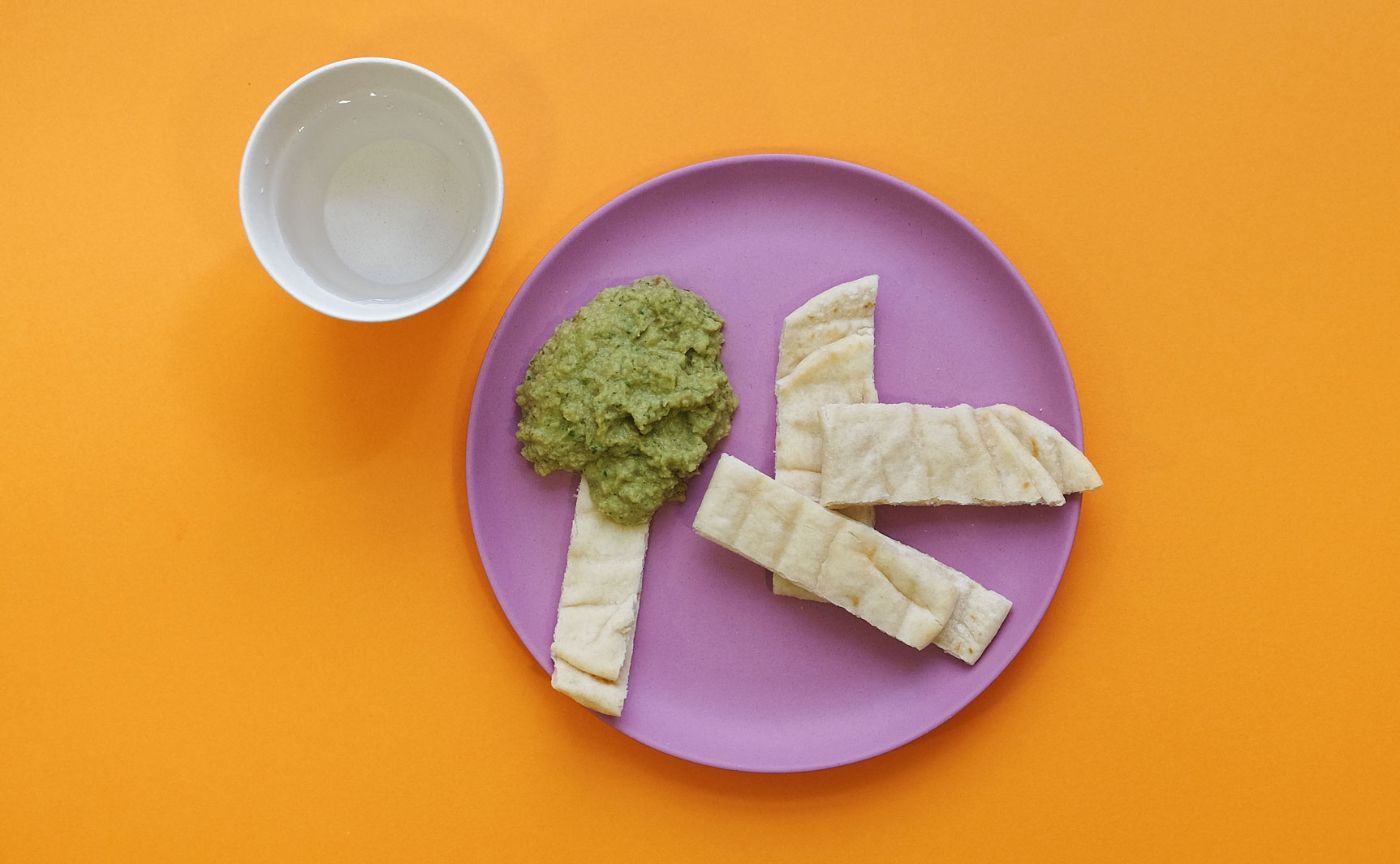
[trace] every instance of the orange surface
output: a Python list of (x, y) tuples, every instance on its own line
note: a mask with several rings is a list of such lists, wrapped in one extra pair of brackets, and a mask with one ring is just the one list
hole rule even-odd
[[(0, 33), (3, 124), (0, 355), (0, 862), (584, 860), (651, 861), (1394, 860), (1400, 843), (1400, 640), (1397, 629), (1400, 329), (1400, 8), (1392, 3), (798, 3), (576, 4), (386, 3), (38, 4), (9, 1)], [(1090, 451), (1108, 484), (1090, 497), (1064, 587), (1023, 655), (970, 709), (913, 745), (861, 765), (805, 776), (743, 776), (686, 764), (635, 745), (553, 692), (498, 610), (476, 557), (467, 516), (462, 459), (473, 379), (499, 315), (533, 266), (567, 229), (611, 196), (663, 170), (719, 155), (763, 151), (810, 152), (857, 160), (919, 184), (969, 216), (1009, 255), (1038, 293), (1065, 343), (1080, 389)], [(504, 156), (508, 199), (500, 236), (481, 272), (451, 301), (410, 321), (366, 327), (322, 318), (287, 298), (259, 269), (241, 233), (234, 187), (244, 140), (266, 102), (300, 74), (330, 60), (369, 53), (413, 59), (459, 83), (492, 122)]]

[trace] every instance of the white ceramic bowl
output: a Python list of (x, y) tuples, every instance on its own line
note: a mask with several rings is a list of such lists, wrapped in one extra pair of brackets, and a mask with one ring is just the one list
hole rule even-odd
[(359, 58), (336, 62), (305, 75), (276, 98), (257, 122), (243, 156), (239, 194), (243, 223), (254, 252), (271, 277), (296, 299), (325, 314), (356, 321), (392, 321), (425, 310), (452, 294), (480, 265), (498, 230), (503, 204), (503, 174), (497, 145), (482, 115), (456, 87), (435, 73), (403, 61), (381, 58)]

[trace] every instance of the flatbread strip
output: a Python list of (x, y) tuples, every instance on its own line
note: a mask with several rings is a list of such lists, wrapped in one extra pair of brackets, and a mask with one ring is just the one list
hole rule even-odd
[(1050, 425), (1013, 406), (1001, 404), (974, 409), (965, 404), (947, 408), (908, 404), (833, 405), (822, 408), (823, 448), (821, 503), (829, 507), (865, 504), (936, 505), (947, 504), (1002, 505), (1031, 504), (1063, 505), (1067, 494), (1101, 487), (1102, 479), (1085, 456)]
[(932, 643), (969, 664), (976, 662), (997, 632), (1010, 609), (1010, 601), (933, 558), (896, 541), (863, 524), (834, 513), (726, 453), (720, 457), (693, 524), (698, 534), (788, 578), (799, 586), (848, 611), (917, 650)]
[(586, 480), (580, 480), (551, 655), (554, 661), (553, 687), (588, 707), (605, 714), (619, 717), (626, 697), (649, 526), (623, 526), (603, 516), (593, 505)]
[[(820, 496), (821, 434), (819, 411), (824, 404), (878, 402), (873, 373), (874, 347), (874, 313), (879, 276), (871, 275), (830, 288), (810, 299), (785, 319), (779, 346), (775, 456), (775, 479), (816, 500)], [(771, 587), (775, 594), (813, 600), (821, 599), (774, 573)], [(875, 512), (871, 506), (844, 509), (843, 514), (873, 526)]]

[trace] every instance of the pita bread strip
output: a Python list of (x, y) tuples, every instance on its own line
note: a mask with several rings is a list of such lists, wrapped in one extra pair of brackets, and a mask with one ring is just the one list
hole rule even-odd
[(580, 481), (551, 653), (555, 664), (553, 686), (593, 709), (612, 714), (619, 714), (625, 695), (637, 617), (649, 525), (626, 526), (610, 521), (594, 507), (585, 479)]
[(1066, 494), (1094, 489), (1103, 483), (1088, 459), (1053, 427), (1010, 405), (996, 405), (975, 409), (965, 404), (946, 408), (903, 404), (827, 405), (821, 411), (823, 439), (820, 500), (827, 507), (841, 507), (864, 504), (935, 505), (954, 504), (998, 506), (1024, 504), (1062, 505)]
[[(844, 609), (917, 650), (935, 642), (966, 662), (974, 662), (995, 634), (1010, 607), (1010, 601), (978, 585), (963, 574), (860, 523), (834, 513), (725, 453), (719, 460), (693, 523), (698, 534), (782, 575), (803, 588)], [(939, 638), (948, 627), (955, 628), (944, 638)]]
[[(775, 478), (814, 499), (820, 496), (821, 434), (819, 412), (822, 405), (837, 402), (877, 402), (873, 372), (874, 312), (879, 276), (872, 275), (825, 290), (786, 317), (780, 341), (778, 376), (776, 385), (777, 409), (775, 452)], [(776, 595), (816, 601), (821, 599), (774, 572), (771, 587)], [(873, 526), (873, 507), (842, 509), (843, 514)]]

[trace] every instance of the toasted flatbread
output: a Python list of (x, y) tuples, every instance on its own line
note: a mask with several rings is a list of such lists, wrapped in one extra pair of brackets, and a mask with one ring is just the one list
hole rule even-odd
[(721, 456), (693, 523), (698, 534), (784, 576), (801, 587), (863, 619), (885, 633), (919, 650), (932, 642), (967, 663), (974, 663), (995, 635), (1012, 606), (1006, 598), (977, 584), (964, 574), (865, 525), (832, 512), (788, 486), (781, 484), (726, 453)]
[[(816, 500), (820, 493), (821, 439), (819, 408), (832, 403), (877, 402), (873, 370), (874, 350), (874, 313), (879, 277), (872, 275), (828, 289), (801, 306), (785, 319), (780, 342), (777, 386), (777, 414), (775, 450), (775, 479)], [(771, 586), (775, 594), (810, 600), (821, 599), (774, 573)], [(872, 525), (875, 511), (870, 506), (843, 509), (844, 515)]]
[(590, 708), (615, 716), (620, 714), (626, 695), (649, 525), (623, 526), (604, 517), (593, 505), (586, 480), (580, 480), (551, 655), (554, 660), (553, 686)]
[(1053, 427), (1013, 406), (1001, 404), (974, 409), (967, 405), (944, 408), (907, 404), (827, 405), (821, 411), (823, 438), (820, 501), (827, 507), (886, 504), (907, 505), (956, 504), (994, 506), (1041, 504), (1061, 506), (1065, 495), (1098, 488), (1103, 481), (1088, 459)]
[(879, 277), (871, 275), (836, 286), (817, 295), (785, 317), (780, 340), (777, 376), (782, 377), (788, 374), (806, 357), (821, 347), (853, 333), (864, 332), (873, 333), (873, 316)]
[(610, 716), (620, 716), (627, 696), (632, 645), (629, 641), (627, 655), (618, 678), (613, 681), (607, 681), (583, 672), (564, 661), (555, 659), (551, 682), (553, 687), (588, 708)]

